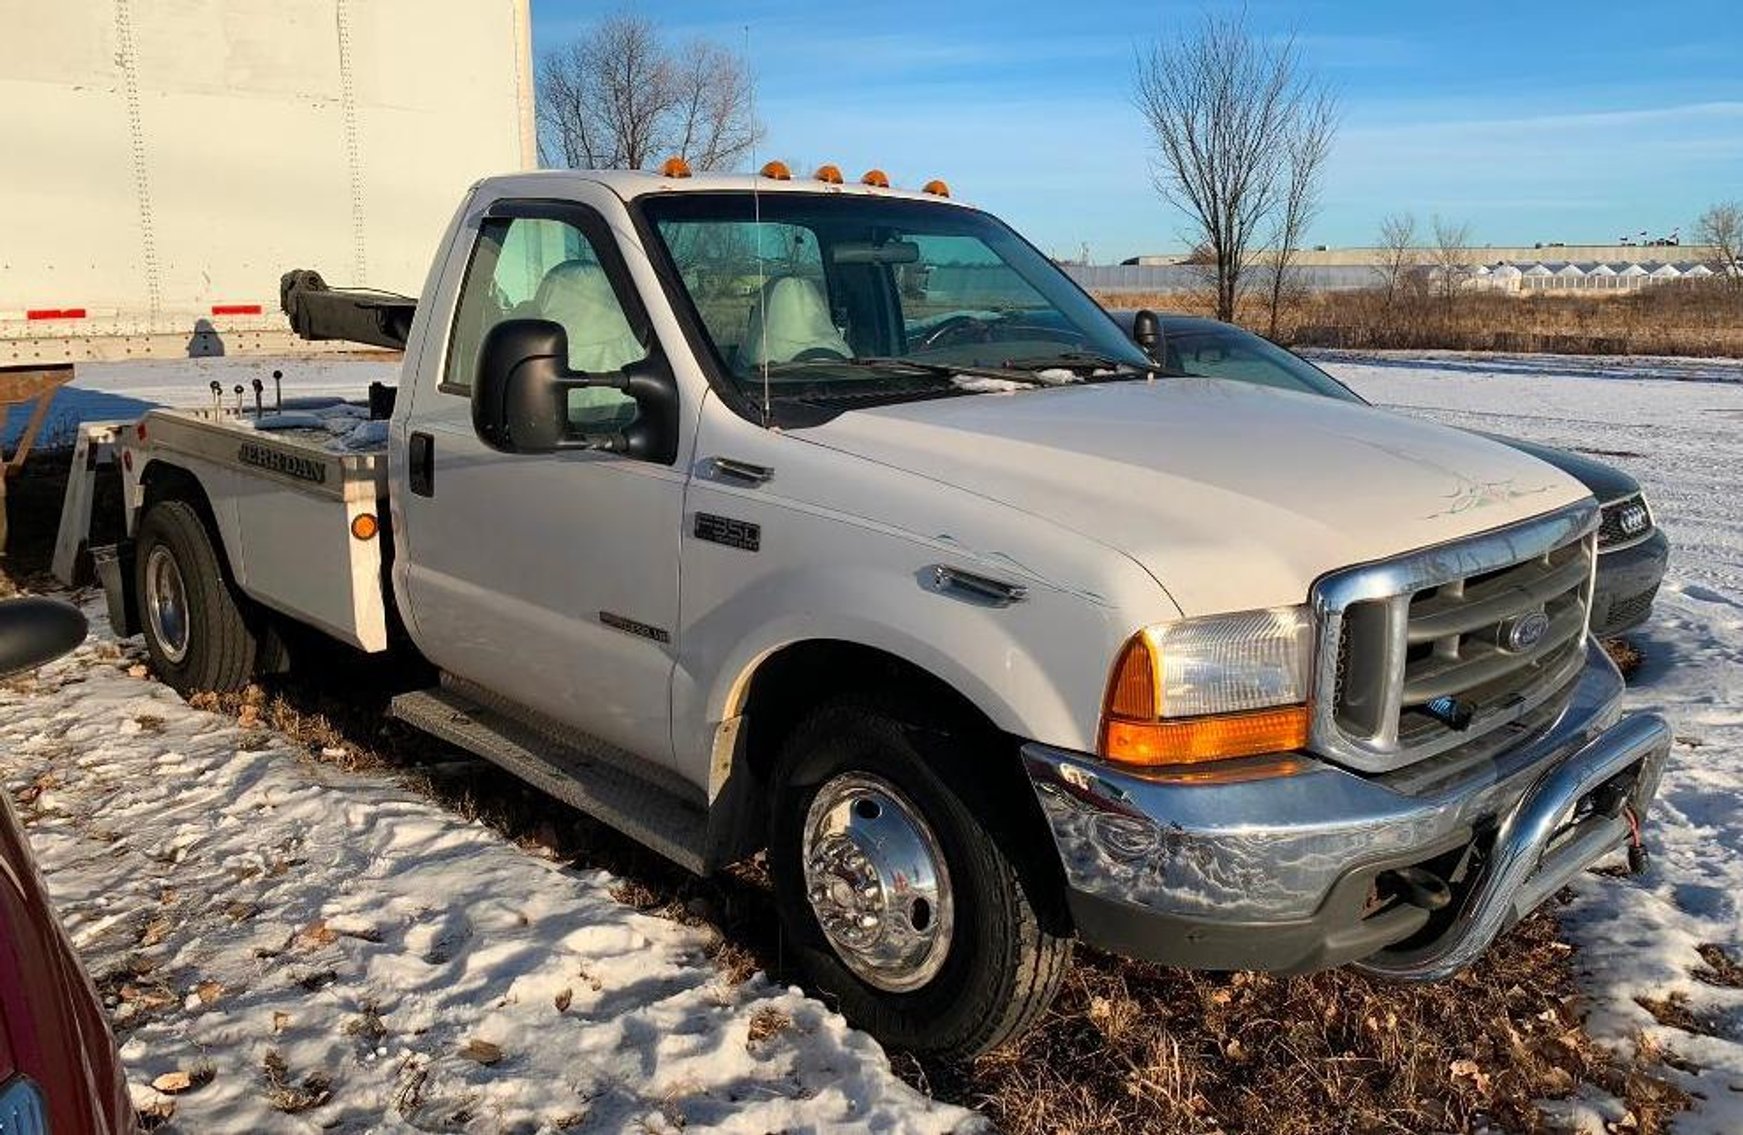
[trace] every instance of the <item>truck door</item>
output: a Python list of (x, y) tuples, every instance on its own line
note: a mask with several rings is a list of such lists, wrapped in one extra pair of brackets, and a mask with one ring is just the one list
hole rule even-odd
[[(440, 667), (622, 749), (663, 765), (671, 762), (669, 696), (678, 612), (678, 561), (684, 482), (681, 468), (593, 450), (519, 456), (497, 452), (478, 440), (470, 418), (470, 394), (479, 346), (490, 327), (507, 318), (544, 318), (565, 326), (572, 369), (607, 373), (646, 357), (655, 346), (649, 321), (604, 219), (590, 207), (568, 202), (498, 202), (478, 221), (472, 253), (460, 280), (445, 356), (434, 357), (443, 332), (432, 325), (405, 434), (405, 478), (396, 480), (407, 560), (401, 578), (420, 648)], [(584, 433), (608, 432), (635, 419), (636, 404), (615, 390), (589, 389), (571, 394), (569, 420)]]

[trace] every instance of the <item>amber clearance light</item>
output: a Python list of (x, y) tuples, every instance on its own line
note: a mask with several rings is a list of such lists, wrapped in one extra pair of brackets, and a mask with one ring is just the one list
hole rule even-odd
[[(1236, 690), (1230, 710), (1166, 717), (1170, 701), (1178, 702), (1182, 658), (1165, 668), (1163, 655), (1169, 648), (1166, 632), (1143, 631), (1127, 642), (1110, 674), (1100, 729), (1099, 752), (1108, 761), (1143, 767), (1190, 765), (1265, 754), (1286, 753), (1304, 748), (1308, 740), (1308, 714), (1305, 704), (1252, 706), (1253, 689), (1225, 680), (1226, 691)], [(1274, 611), (1240, 616), (1228, 622), (1228, 630), (1251, 633), (1258, 627), (1256, 640), (1273, 647), (1266, 659), (1293, 654), (1292, 648), (1274, 649), (1296, 634), (1286, 618), (1279, 619)], [(1292, 667), (1284, 666), (1282, 683), (1260, 666), (1283, 701), (1298, 696)], [(1190, 630), (1179, 638), (1205, 642), (1203, 630)], [(1206, 658), (1188, 660), (1203, 666)], [(1173, 698), (1165, 691), (1176, 688)]]

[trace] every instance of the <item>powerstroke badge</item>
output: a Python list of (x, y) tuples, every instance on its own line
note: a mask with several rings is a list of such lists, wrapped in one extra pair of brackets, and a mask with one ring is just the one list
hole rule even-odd
[(255, 443), (244, 443), (238, 448), (238, 462), (311, 483), (324, 484), (327, 478), (326, 463), (318, 459), (283, 453)]

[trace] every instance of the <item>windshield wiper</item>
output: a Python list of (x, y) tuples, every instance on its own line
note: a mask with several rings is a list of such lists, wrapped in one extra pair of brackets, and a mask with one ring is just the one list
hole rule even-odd
[(1031, 356), (1008, 360), (1003, 365), (1015, 369), (1033, 371), (1055, 368), (1067, 370), (1098, 369), (1112, 370), (1119, 375), (1144, 375), (1160, 369), (1156, 367), (1141, 367), (1124, 360), (1098, 352), (1073, 349), (1049, 355)]
[(873, 356), (849, 360), (854, 365), (897, 367), (948, 379), (963, 377), (1005, 380), (1033, 386), (1054, 385), (1022, 368), (1007, 366), (961, 365), (929, 362), (899, 357), (885, 357)]

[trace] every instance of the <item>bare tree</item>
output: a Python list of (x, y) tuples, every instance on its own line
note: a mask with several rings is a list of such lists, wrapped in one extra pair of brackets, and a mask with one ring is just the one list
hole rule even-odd
[(665, 43), (656, 24), (641, 15), (619, 14), (602, 20), (588, 34), (543, 56), (538, 73), (538, 115), (543, 163), (578, 168), (645, 168), (667, 156), (681, 156), (696, 170), (725, 169), (751, 150), (762, 131), (753, 114), (753, 82), (743, 57), (718, 44), (699, 39), (678, 47)]
[(1463, 287), (1473, 274), (1470, 222), (1453, 223), (1435, 215), (1432, 220), (1433, 246), (1429, 253), (1435, 288), (1445, 307), (1450, 311)]
[(1408, 288), (1420, 267), (1419, 254), (1416, 248), (1416, 221), (1411, 213), (1389, 215), (1382, 219), (1378, 236), (1378, 259), (1374, 268), (1379, 275), (1386, 307), (1391, 308)]
[(1320, 173), (1330, 150), (1338, 115), (1336, 99), (1321, 89), (1310, 97), (1289, 129), (1286, 180), (1277, 213), (1276, 228), (1270, 242), (1268, 293), (1268, 337), (1278, 338), (1279, 313), (1285, 298), (1295, 292), (1294, 261), (1308, 227), (1318, 214)]
[(1731, 201), (1712, 205), (1698, 218), (1695, 228), (1695, 240), (1712, 248), (1721, 273), (1733, 290), (1743, 294), (1743, 203)]
[(1294, 38), (1279, 43), (1252, 35), (1243, 16), (1205, 15), (1195, 29), (1153, 43), (1138, 59), (1133, 99), (1149, 126), (1157, 153), (1153, 165), (1153, 183), (1163, 199), (1192, 218), (1191, 242), (1208, 245), (1214, 259), (1217, 317), (1232, 320), (1251, 256), (1261, 246), (1288, 192), (1292, 139), (1301, 132), (1301, 120), (1331, 98), (1318, 79), (1303, 68)]

